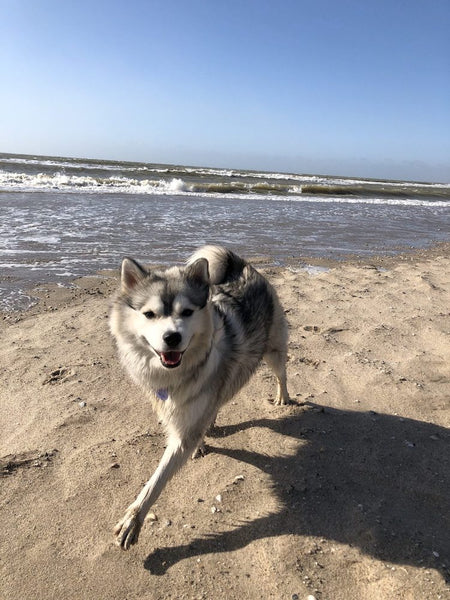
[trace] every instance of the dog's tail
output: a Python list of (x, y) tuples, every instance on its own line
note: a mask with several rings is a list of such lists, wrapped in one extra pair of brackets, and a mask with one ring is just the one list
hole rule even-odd
[(227, 248), (213, 245), (207, 245), (200, 248), (188, 259), (187, 264), (191, 264), (200, 258), (204, 258), (208, 261), (208, 265), (211, 284), (215, 285), (222, 284), (237, 278), (241, 275), (243, 270), (246, 265), (246, 261)]

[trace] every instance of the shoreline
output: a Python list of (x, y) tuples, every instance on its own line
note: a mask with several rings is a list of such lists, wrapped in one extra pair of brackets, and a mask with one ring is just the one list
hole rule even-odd
[[(314, 276), (326, 271), (348, 265), (364, 267), (369, 266), (383, 269), (391, 269), (400, 264), (410, 263), (425, 260), (432, 260), (439, 256), (450, 256), (450, 242), (440, 242), (425, 248), (403, 248), (390, 255), (375, 254), (369, 255), (348, 254), (336, 259), (322, 257), (302, 255), (287, 259), (283, 265), (276, 264), (275, 260), (269, 256), (257, 256), (247, 259), (255, 268), (272, 272), (280, 272), (292, 270), (300, 272), (312, 267), (310, 275)], [(19, 317), (21, 315), (36, 314), (42, 308), (47, 306), (53, 309), (66, 305), (72, 300), (79, 298), (83, 293), (97, 293), (103, 295), (113, 294), (117, 286), (120, 268), (100, 270), (90, 275), (77, 277), (65, 284), (61, 284), (54, 282), (47, 282), (38, 284), (34, 287), (26, 289), (25, 293), (37, 301), (29, 307), (6, 310), (0, 310), (0, 318), (6, 319)], [(148, 265), (156, 268), (164, 268), (168, 265), (157, 263)]]

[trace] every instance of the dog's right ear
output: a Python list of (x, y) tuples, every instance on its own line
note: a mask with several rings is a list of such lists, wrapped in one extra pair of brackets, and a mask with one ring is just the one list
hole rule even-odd
[(208, 286), (210, 281), (209, 274), (208, 261), (204, 258), (199, 258), (192, 263), (187, 265), (185, 273), (187, 279), (199, 287), (203, 287)]
[(129, 258), (124, 258), (122, 262), (121, 269), (121, 285), (122, 291), (126, 293), (130, 291), (140, 282), (147, 276), (147, 272), (138, 262), (133, 259)]

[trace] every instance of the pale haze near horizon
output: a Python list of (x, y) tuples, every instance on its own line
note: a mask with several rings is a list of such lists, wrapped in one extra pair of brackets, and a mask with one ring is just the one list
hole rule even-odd
[(157, 1), (60, 3), (52, 0), (4, 0), (0, 28), (0, 152), (67, 156), (368, 177), (450, 182), (450, 2), (437, 0), (430, 3), (413, 0), (409, 2), (304, 1), (258, 2)]

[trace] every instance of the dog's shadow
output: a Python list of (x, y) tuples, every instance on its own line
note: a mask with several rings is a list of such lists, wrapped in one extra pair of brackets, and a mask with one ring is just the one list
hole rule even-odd
[(219, 434), (226, 435), (252, 427), (267, 427), (275, 432), (303, 441), (295, 455), (268, 458), (267, 454), (214, 447), (213, 451), (253, 465), (270, 475), (280, 508), (269, 515), (246, 522), (233, 530), (195, 539), (190, 544), (155, 549), (146, 559), (143, 565), (153, 574), (163, 574), (172, 566), (186, 557), (239, 549), (257, 539), (288, 534), (316, 536), (359, 547), (363, 552), (381, 560), (438, 569), (448, 582), (450, 565), (450, 433), (448, 429), (427, 423), (384, 414), (343, 411), (311, 404), (297, 415), (276, 419), (261, 419), (219, 429)]

